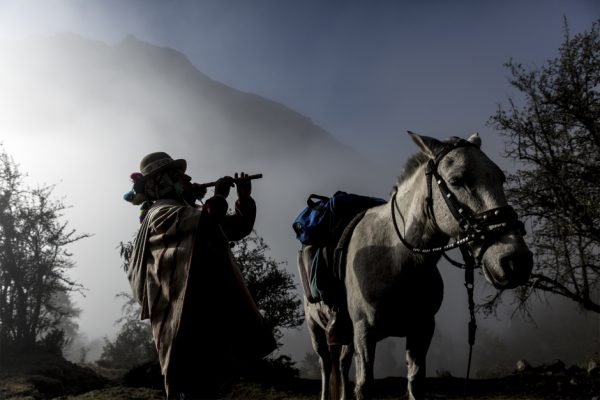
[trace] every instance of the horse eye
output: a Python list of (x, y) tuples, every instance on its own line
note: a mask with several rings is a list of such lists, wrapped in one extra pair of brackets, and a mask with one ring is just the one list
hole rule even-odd
[(463, 186), (464, 182), (465, 181), (461, 178), (457, 177), (451, 177), (449, 180), (450, 185), (454, 186), (455, 187), (459, 187)]

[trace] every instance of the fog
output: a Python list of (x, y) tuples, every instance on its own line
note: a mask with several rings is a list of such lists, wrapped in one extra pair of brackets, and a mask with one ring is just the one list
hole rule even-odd
[[(196, 182), (205, 182), (239, 171), (265, 174), (253, 187), (259, 210), (255, 229), (271, 247), (273, 258), (286, 261), (296, 277), (295, 255), (299, 246), (290, 224), (310, 193), (333, 194), (337, 189), (387, 198), (405, 160), (417, 150), (404, 132), (408, 129), (441, 138), (480, 131), (486, 153), (508, 171), (515, 165), (502, 158), (503, 140), (485, 124), (498, 105), (512, 94), (502, 64), (512, 57), (534, 66), (554, 56), (561, 41), (562, 15), (568, 16), (572, 33), (588, 28), (599, 10), (595, 3), (532, 2), (520, 9), (514, 1), (503, 7), (459, 3), (452, 10), (446, 5), (407, 7), (334, 2), (327, 6), (308, 1), (305, 6), (285, 6), (262, 0), (253, 4), (205, 2), (99, 2), (57, 1), (53, 7), (40, 7), (38, 2), (9, 2), (0, 5), (0, 136), (6, 150), (28, 175), (29, 184), (56, 183), (55, 195), (71, 206), (64, 215), (73, 228), (93, 236), (71, 246), (77, 266), (69, 274), (87, 289), (73, 298), (81, 309), (80, 330), (90, 341), (115, 334), (114, 322), (120, 315), (121, 303), (114, 294), (129, 290), (116, 247), (131, 238), (138, 226), (136, 208), (121, 199), (130, 188), (128, 177), (145, 154), (160, 150), (188, 161), (189, 172)], [(478, 316), (479, 329), (473, 367), (482, 374), (509, 371), (520, 357), (537, 364), (559, 358), (568, 363), (579, 363), (599, 348), (599, 318), (586, 316), (574, 306), (555, 299), (537, 303), (532, 313), (537, 325), (511, 317), (511, 307), (501, 308), (497, 317)], [(446, 371), (462, 376), (466, 367), (468, 311), (462, 273), (441, 262), (446, 294), (429, 356), (428, 374)], [(403, 375), (403, 339), (390, 339), (379, 346), (376, 376)], [(311, 347), (305, 328), (286, 332), (283, 350), (299, 362)], [(478, 276), (475, 302), (481, 302), (492, 289)]]

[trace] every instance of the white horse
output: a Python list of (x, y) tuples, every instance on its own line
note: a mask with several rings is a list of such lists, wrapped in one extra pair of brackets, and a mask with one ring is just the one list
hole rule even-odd
[[(299, 254), (298, 265), (300, 274), (304, 275), (301, 280), (305, 286), (304, 307), (305, 317), (313, 348), (319, 357), (321, 376), (321, 400), (329, 400), (346, 399), (348, 384), (349, 371), (352, 363), (353, 345), (329, 344), (327, 337), (327, 326), (335, 314), (331, 307), (321, 301), (316, 303), (310, 302), (306, 296), (310, 296), (310, 289), (307, 284), (308, 279), (307, 275), (314, 255), (312, 246), (305, 246)], [(352, 331), (346, 334), (351, 337)]]
[[(476, 133), (466, 140), (455, 138), (443, 142), (412, 133), (409, 134), (422, 151), (408, 161), (395, 187), (394, 194), (388, 203), (368, 210), (353, 232), (347, 251), (345, 283), (348, 312), (352, 322), (356, 369), (356, 399), (367, 399), (374, 381), (373, 372), (376, 342), (388, 337), (406, 337), (406, 359), (408, 371), (408, 390), (410, 399), (424, 398), (425, 358), (434, 332), (434, 316), (440, 307), (443, 296), (443, 283), (436, 265), (444, 249), (457, 241), (462, 245), (462, 249), (481, 265), (486, 279), (498, 289), (513, 288), (527, 281), (533, 265), (532, 256), (523, 239), (523, 229), (512, 208), (508, 206), (503, 188), (504, 174), (481, 150), (481, 140)], [(328, 355), (322, 344), (322, 328), (327, 319), (327, 310), (324, 305), (306, 303), (305, 310), (312, 341), (324, 367), (322, 399), (344, 399), (348, 361), (344, 357), (352, 353), (350, 346), (343, 353), (335, 348)], [(342, 385), (332, 391), (326, 390), (335, 384)]]

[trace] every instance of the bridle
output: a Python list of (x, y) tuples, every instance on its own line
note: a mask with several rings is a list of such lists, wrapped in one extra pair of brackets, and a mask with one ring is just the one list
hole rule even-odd
[[(454, 140), (442, 148), (427, 164), (425, 173), (427, 182), (426, 215), (432, 222), (436, 230), (442, 232), (436, 220), (433, 205), (432, 181), (435, 181), (449, 210), (455, 219), (459, 223), (460, 233), (452, 242), (442, 246), (426, 248), (417, 247), (408, 242), (401, 233), (396, 218), (396, 211), (398, 207), (396, 201), (397, 189), (390, 200), (393, 225), (398, 237), (404, 246), (414, 253), (424, 255), (441, 253), (451, 264), (465, 270), (465, 286), (467, 290), (470, 319), (468, 327), (469, 336), (468, 341), (470, 345), (465, 386), (469, 378), (472, 354), (472, 350), (475, 340), (476, 325), (473, 296), (474, 286), (474, 270), (481, 267), (482, 258), (485, 251), (503, 235), (515, 230), (525, 235), (524, 225), (519, 219), (514, 209), (509, 205), (490, 209), (480, 213), (474, 213), (466, 206), (460, 203), (438, 171), (438, 167), (442, 159), (452, 150), (463, 147), (478, 147), (466, 140), (458, 138), (453, 138)], [(444, 253), (450, 249), (459, 248), (465, 264), (453, 260)], [(469, 243), (480, 244), (479, 254), (475, 257)]]
[[(462, 247), (470, 243), (481, 244), (481, 249), (476, 259), (476, 266), (480, 267), (482, 258), (486, 249), (503, 235), (513, 230), (518, 230), (521, 234), (525, 234), (524, 224), (519, 220), (514, 208), (508, 205), (491, 209), (475, 214), (466, 206), (460, 203), (439, 173), (438, 168), (440, 162), (450, 151), (462, 147), (477, 147), (467, 140), (456, 138), (453, 142), (446, 145), (441, 151), (436, 154), (435, 158), (428, 161), (426, 169), (427, 188), (426, 209), (427, 216), (433, 223), (436, 229), (441, 232), (436, 220), (433, 205), (432, 183), (434, 179), (450, 212), (458, 222), (461, 232), (454, 241), (443, 246), (427, 248), (422, 248), (414, 246), (405, 239), (399, 230), (396, 218), (397, 205), (396, 200), (397, 190), (393, 195), (391, 203), (392, 216), (394, 227), (399, 238), (403, 245), (413, 252), (421, 255), (440, 253), (444, 253), (449, 250)], [(473, 252), (468, 248), (469, 254)]]

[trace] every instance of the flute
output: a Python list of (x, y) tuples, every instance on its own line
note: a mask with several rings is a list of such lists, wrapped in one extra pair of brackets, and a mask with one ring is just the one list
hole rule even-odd
[[(252, 180), (259, 179), (263, 177), (263, 175), (259, 173), (260, 174), (249, 175), (242, 177), (235, 178), (233, 179), (234, 183), (239, 182), (237, 181)], [(205, 183), (200, 184), (196, 183), (192, 184), (196, 187), (201, 188), (206, 188), (211, 187), (216, 185), (216, 181)]]

